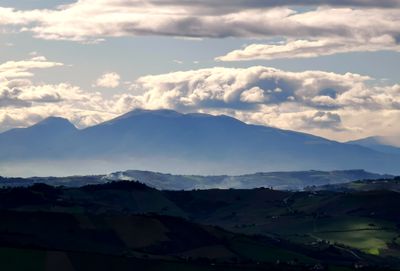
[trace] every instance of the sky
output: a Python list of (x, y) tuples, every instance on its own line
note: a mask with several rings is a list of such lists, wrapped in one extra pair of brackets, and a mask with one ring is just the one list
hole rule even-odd
[(400, 138), (400, 52), (400, 0), (219, 0), (50, 0), (2, 0), (0, 6), (0, 131), (31, 125), (49, 116), (60, 116), (68, 119), (80, 128), (97, 124), (137, 108), (154, 109), (172, 109), (181, 112), (199, 112), (230, 115), (245, 122), (304, 132), (342, 141), (377, 135)]

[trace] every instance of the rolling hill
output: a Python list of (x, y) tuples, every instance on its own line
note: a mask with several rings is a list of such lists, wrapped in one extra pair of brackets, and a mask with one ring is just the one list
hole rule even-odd
[(44, 177), (12, 178), (0, 177), (0, 186), (9, 187), (23, 187), (30, 186), (36, 183), (42, 183), (54, 186), (77, 187), (96, 184), (103, 184), (110, 181), (129, 180), (137, 180), (151, 187), (162, 190), (179, 190), (210, 189), (215, 188), (228, 189), (232, 188), (239, 189), (248, 189), (265, 187), (280, 190), (302, 190), (307, 187), (348, 183), (359, 180), (390, 178), (394, 176), (384, 175), (367, 172), (363, 170), (331, 171), (326, 172), (322, 171), (275, 172), (269, 172), (250, 174), (235, 176), (222, 175), (214, 176), (190, 175), (177, 175), (146, 171), (134, 170), (127, 170), (129, 171), (117, 172), (105, 175), (80, 176), (58, 177)]
[(381, 190), (390, 191), (400, 192), (400, 177), (393, 178), (387, 179), (367, 180), (360, 180), (352, 182), (337, 184), (328, 184), (320, 186), (315, 186), (306, 188), (306, 190), (311, 191), (325, 191), (323, 190), (331, 191), (344, 192), (367, 191), (377, 191)]
[(390, 178), (390, 175), (382, 175), (368, 172), (361, 170), (327, 171), (328, 172), (314, 170), (308, 171), (286, 172), (264, 172), (235, 176), (222, 175), (217, 176), (181, 175), (166, 174), (154, 172), (133, 170), (112, 173), (102, 177), (107, 180), (137, 180), (150, 186), (162, 190), (179, 190), (210, 189), (216, 188), (225, 189), (248, 189), (265, 187), (280, 190), (301, 190), (308, 186), (319, 186), (323, 185), (347, 183), (360, 180), (386, 178)]

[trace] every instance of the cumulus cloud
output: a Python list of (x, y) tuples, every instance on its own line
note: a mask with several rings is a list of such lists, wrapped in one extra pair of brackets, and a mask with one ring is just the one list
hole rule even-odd
[[(75, 111), (79, 109), (83, 111), (103, 111), (105, 102), (100, 93), (84, 91), (78, 87), (67, 83), (51, 84), (34, 84), (28, 80), (14, 79), (10, 80), (3, 80), (0, 84), (0, 110), (3, 113), (8, 113), (9, 116), (18, 114), (25, 115), (34, 112), (38, 115), (40, 110), (46, 115), (50, 115), (55, 112), (62, 112)], [(12, 112), (19, 112), (15, 114)]]
[(0, 108), (17, 107), (29, 107), (36, 102), (56, 102), (60, 100), (62, 96), (60, 94), (57, 87), (50, 90), (49, 87), (44, 87), (38, 88), (34, 86), (28, 78), (33, 76), (33, 70), (38, 69), (45, 69), (59, 66), (63, 66), (63, 63), (48, 61), (44, 56), (35, 56), (30, 59), (19, 61), (10, 61), (0, 64)]
[(94, 86), (106, 88), (115, 88), (119, 86), (120, 84), (120, 79), (121, 79), (119, 74), (115, 72), (109, 72), (111, 73), (107, 73), (103, 74), (100, 78), (99, 77), (94, 85)]
[(111, 113), (107, 109), (107, 101), (104, 100), (100, 93), (94, 92), (87, 92), (78, 87), (68, 83), (50, 84), (34, 84), (28, 79), (34, 75), (33, 71), (36, 69), (43, 69), (55, 67), (64, 65), (61, 63), (49, 61), (44, 56), (36, 56), (28, 60), (18, 61), (10, 61), (0, 64), (0, 131), (21, 126), (26, 126), (34, 123), (48, 116), (63, 116), (68, 118), (80, 127), (94, 124), (116, 115)]
[(92, 125), (111, 118), (115, 116), (108, 107), (108, 102), (102, 97), (100, 93), (85, 91), (76, 86), (65, 83), (51, 85), (47, 84), (36, 85), (32, 84), (11, 88), (4, 85), (0, 84), (0, 131), (12, 128), (31, 125), (46, 117), (53, 116), (61, 116), (67, 118), (79, 127), (84, 127)]
[(258, 87), (253, 87), (253, 88), (243, 91), (240, 96), (240, 101), (250, 103), (263, 103), (265, 100), (264, 90)]
[(301, 116), (301, 125), (303, 129), (323, 128), (332, 129), (339, 129), (340, 131), (342, 124), (340, 115), (336, 113), (319, 111), (314, 113), (310, 116), (305, 115)]
[[(135, 84), (135, 88), (145, 90), (144, 94), (137, 99), (148, 108), (175, 108), (179, 110), (195, 110), (201, 108), (241, 108), (254, 103), (269, 105), (277, 105), (287, 103), (297, 103), (315, 108), (333, 108), (358, 103), (350, 93), (360, 98), (360, 93), (365, 92), (366, 82), (372, 78), (352, 73), (338, 74), (320, 71), (288, 72), (273, 68), (260, 66), (243, 69), (225, 68), (220, 67), (182, 72), (177, 72), (152, 76), (145, 76), (138, 79)], [(365, 97), (373, 94), (369, 92), (365, 95), (361, 94)]]

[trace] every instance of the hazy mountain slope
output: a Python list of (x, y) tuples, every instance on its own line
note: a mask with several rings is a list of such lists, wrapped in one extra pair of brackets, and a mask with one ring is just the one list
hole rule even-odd
[[(163, 110), (157, 111), (147, 111), (137, 110), (111, 121), (84, 130), (85, 145), (99, 155), (127, 154), (151, 159), (155, 157), (166, 163), (174, 159), (193, 162), (192, 166), (215, 163), (223, 168), (228, 167), (232, 170), (250, 171), (275, 168), (280, 169), (320, 168), (327, 169), (376, 167), (375, 161), (387, 161), (379, 167), (390, 167), (390, 158), (362, 147), (345, 145), (310, 135), (263, 126), (248, 125), (230, 117), (222, 116), (213, 116), (202, 114), (182, 114), (172, 111)], [(92, 139), (96, 134), (96, 140)]]
[[(324, 170), (361, 168), (376, 172), (393, 173), (400, 172), (398, 165), (400, 156), (381, 153), (358, 145), (344, 144), (311, 135), (262, 126), (249, 125), (227, 116), (215, 116), (203, 114), (183, 114), (168, 110), (147, 111), (143, 110), (136, 110), (113, 120), (81, 130), (77, 130), (65, 121), (51, 121), (25, 129), (20, 129), (0, 134), (0, 146), (8, 146), (2, 149), (1, 163), (7, 162), (12, 158), (17, 161), (36, 160), (40, 167), (40, 159), (49, 160), (53, 163), (68, 161), (64, 166), (70, 168), (72, 173), (79, 168), (88, 168), (88, 173), (93, 173), (93, 167), (97, 172), (114, 171), (124, 168), (132, 168), (180, 173), (223, 174), (242, 174), (251, 172), (262, 171), (319, 169)], [(46, 175), (45, 168), (41, 167), (37, 174)], [(13, 135), (17, 132), (18, 136)]]
[(378, 137), (370, 137), (352, 141), (346, 143), (358, 145), (372, 149), (381, 152), (391, 154), (400, 155), (400, 148), (397, 147), (389, 144), (390, 143), (385, 143), (385, 139), (384, 137), (380, 137), (376, 136)]
[(0, 160), (22, 160), (35, 159), (43, 157), (49, 157), (57, 159), (66, 155), (68, 142), (77, 136), (78, 131), (75, 126), (65, 119), (56, 117), (50, 117), (30, 127), (13, 129), (0, 134)]

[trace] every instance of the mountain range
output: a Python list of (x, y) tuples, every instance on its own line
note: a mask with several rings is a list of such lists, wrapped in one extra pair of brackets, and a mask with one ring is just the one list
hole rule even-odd
[(9, 130), (0, 134), (0, 172), (4, 175), (57, 175), (106, 173), (130, 168), (184, 174), (243, 174), (264, 171), (286, 171), (315, 169), (322, 170), (331, 170), (362, 169), (380, 173), (399, 174), (400, 154), (357, 142), (343, 143), (308, 134), (264, 126), (247, 124), (234, 118), (223, 115), (218, 116), (196, 113), (185, 114), (170, 110), (135, 110), (111, 120), (85, 129), (78, 129), (66, 119), (55, 117), (48, 118), (30, 127)]

